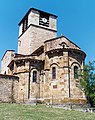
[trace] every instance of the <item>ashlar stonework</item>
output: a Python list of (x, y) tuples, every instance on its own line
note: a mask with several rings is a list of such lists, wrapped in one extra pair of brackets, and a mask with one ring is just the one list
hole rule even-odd
[(0, 102), (18, 102), (18, 86), (19, 78), (15, 76), (8, 75), (4, 75), (0, 74)]
[[(20, 79), (19, 80), (16, 87), (18, 86), (17, 93), (17, 98), (18, 102), (33, 102), (38, 101), (43, 102), (47, 102), (51, 103), (53, 98), (53, 102), (57, 104), (62, 103), (68, 102), (85, 103), (86, 99), (84, 93), (80, 90), (78, 86), (79, 84), (78, 71), (82, 69), (83, 69), (83, 67), (86, 55), (78, 46), (66, 37), (64, 36), (57, 37), (57, 27), (56, 23), (57, 19), (57, 16), (34, 8), (30, 8), (30, 9), (20, 22), (19, 25), (18, 49), (18, 53), (14, 53), (13, 51), (8, 52), (10, 51), (7, 50), (2, 59), (2, 64), (1, 68), (2, 74), (7, 73), (8, 75), (12, 75), (17, 77)], [(7, 61), (8, 53), (10, 53), (9, 61)], [(3, 64), (6, 63), (8, 64)], [(7, 82), (6, 85), (7, 87)]]

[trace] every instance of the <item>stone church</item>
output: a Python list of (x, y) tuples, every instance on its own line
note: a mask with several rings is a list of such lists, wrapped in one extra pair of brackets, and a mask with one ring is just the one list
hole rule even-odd
[(56, 24), (57, 20), (57, 16), (53, 14), (42, 11), (34, 8), (30, 8), (29, 10), (22, 19), (19, 23), (18, 49), (18, 52), (16, 53), (12, 50), (7, 50), (2, 58), (1, 63), (0, 85), (0, 100), (3, 101), (11, 101), (12, 98), (15, 102), (33, 102), (37, 101), (44, 102), (49, 102), (49, 103), (53, 100), (56, 104), (59, 103), (69, 102), (72, 101), (81, 103), (86, 101), (86, 99), (84, 93), (80, 90), (78, 86), (79, 84), (78, 71), (83, 68), (84, 62), (86, 55), (80, 48), (79, 46), (78, 46), (66, 37), (62, 35), (62, 36), (57, 37), (57, 26)]

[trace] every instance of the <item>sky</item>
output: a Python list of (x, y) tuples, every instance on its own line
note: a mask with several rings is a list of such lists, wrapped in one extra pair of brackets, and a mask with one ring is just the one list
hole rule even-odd
[(68, 38), (73, 42), (78, 45), (81, 49), (82, 50), (86, 53), (87, 57), (86, 58), (86, 62), (95, 60), (95, 0), (0, 0), (0, 60), (1, 60), (6, 50), (15, 50), (15, 52), (17, 52), (18, 34), (19, 27), (18, 24), (23, 17), (31, 7), (48, 12), (54, 14), (58, 16), (57, 20), (58, 36), (61, 36), (62, 34)]

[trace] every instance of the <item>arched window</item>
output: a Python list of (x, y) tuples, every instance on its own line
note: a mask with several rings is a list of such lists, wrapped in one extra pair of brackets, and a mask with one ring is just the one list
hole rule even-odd
[(33, 82), (37, 82), (37, 71), (33, 71)]
[(6, 71), (4, 73), (6, 76)]
[(56, 67), (53, 67), (52, 70), (52, 79), (56, 79)]
[(74, 66), (74, 78), (77, 79), (78, 79), (78, 67), (76, 66)]

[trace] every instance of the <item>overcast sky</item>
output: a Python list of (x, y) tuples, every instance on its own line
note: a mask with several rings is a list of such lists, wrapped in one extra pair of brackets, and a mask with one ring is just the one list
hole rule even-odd
[(85, 51), (87, 55), (86, 59), (86, 63), (89, 61), (95, 60), (95, 0), (0, 0), (0, 59), (1, 59), (6, 50), (14, 50), (17, 52), (18, 31), (18, 24), (19, 22), (28, 10), (32, 7), (42, 10), (47, 12), (52, 13), (58, 16), (58, 23), (57, 21), (58, 29), (58, 36), (60, 36), (62, 34), (68, 38), (76, 44), (84, 51)]

